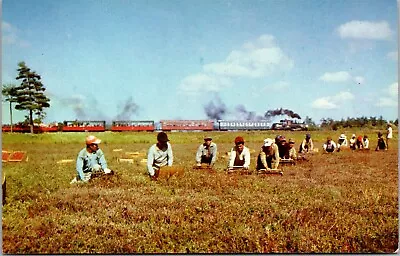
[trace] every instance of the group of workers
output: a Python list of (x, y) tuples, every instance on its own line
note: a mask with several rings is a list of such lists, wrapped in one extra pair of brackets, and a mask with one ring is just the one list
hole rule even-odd
[[(70, 183), (85, 182), (90, 180), (94, 172), (102, 172), (106, 174), (114, 173), (108, 168), (103, 151), (98, 147), (101, 140), (90, 134), (86, 139), (86, 147), (79, 152), (76, 163), (76, 169), (77, 175)], [(274, 139), (268, 138), (264, 140), (257, 157), (256, 170), (277, 170), (281, 159), (290, 159), (294, 160), (298, 159), (297, 151), (294, 146), (295, 142), (293, 139), (286, 140), (284, 136), (279, 135)], [(172, 166), (173, 162), (173, 151), (167, 135), (164, 131), (157, 134), (157, 142), (149, 148), (147, 156), (147, 170), (149, 175), (152, 180), (156, 180), (161, 167), (166, 166)], [(348, 143), (345, 134), (340, 134), (337, 144), (329, 136), (323, 146), (323, 151), (329, 153), (342, 150), (347, 147), (351, 149), (369, 149), (369, 141), (367, 135), (357, 137), (354, 133)], [(237, 136), (234, 141), (235, 145), (231, 150), (229, 154), (228, 168), (231, 169), (237, 167), (248, 169), (250, 165), (250, 152), (249, 148), (245, 146), (245, 141), (243, 137)], [(204, 142), (198, 148), (195, 157), (197, 166), (207, 165), (213, 167), (217, 159), (217, 144), (213, 142), (211, 136), (204, 136)], [(387, 150), (389, 141), (392, 137), (392, 129), (389, 123), (385, 140), (381, 132), (378, 133), (378, 142), (376, 150)], [(302, 154), (313, 152), (314, 146), (310, 133), (306, 135), (300, 145), (298, 153)]]
[[(331, 137), (328, 137), (326, 142), (323, 145), (323, 150), (327, 153), (331, 153), (336, 151), (338, 152), (343, 149), (358, 150), (362, 149), (366, 150), (370, 150), (369, 144), (369, 140), (367, 135), (361, 136), (363, 135), (356, 136), (356, 134), (352, 134), (352, 136), (348, 142), (346, 134), (341, 134), (338, 139), (337, 143), (334, 142)], [(376, 151), (383, 150), (387, 150), (389, 147), (389, 142), (393, 137), (393, 131), (390, 123), (389, 125), (388, 123), (386, 133), (386, 140), (383, 136), (382, 132), (378, 132), (378, 136), (377, 145), (375, 149)]]

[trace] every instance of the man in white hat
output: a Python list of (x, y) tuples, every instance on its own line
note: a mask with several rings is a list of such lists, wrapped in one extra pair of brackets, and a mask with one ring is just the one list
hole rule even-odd
[(204, 139), (204, 143), (201, 144), (198, 148), (196, 155), (196, 162), (198, 167), (200, 167), (202, 163), (207, 164), (211, 167), (213, 167), (217, 159), (217, 147), (216, 143), (212, 142), (212, 137), (210, 136), (205, 136)]
[(81, 150), (78, 155), (76, 163), (76, 167), (77, 175), (71, 182), (71, 184), (79, 182), (88, 182), (91, 178), (93, 172), (103, 172), (106, 174), (111, 174), (112, 172), (108, 167), (103, 151), (99, 147), (101, 140), (91, 134), (90, 136), (86, 137), (86, 147)]
[(257, 159), (257, 165), (256, 170), (264, 169), (268, 170), (273, 169), (277, 169), (279, 165), (279, 160), (280, 160), (278, 147), (274, 142), (272, 139), (268, 138), (264, 140), (264, 142)]
[(337, 148), (338, 153), (341, 149), (341, 148), (344, 149), (346, 147), (348, 147), (348, 143), (347, 138), (345, 134), (341, 134), (338, 139)]

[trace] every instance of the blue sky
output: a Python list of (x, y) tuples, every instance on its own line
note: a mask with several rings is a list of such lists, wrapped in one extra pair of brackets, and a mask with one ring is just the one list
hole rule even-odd
[[(143, 1), (137, 0), (77, 0), (63, 1), (41, 0), (2, 0), (2, 83), (20, 83), (15, 80), (18, 61), (25, 61), (28, 67), (40, 74), (48, 96), (51, 100), (45, 121), (49, 122), (80, 119), (91, 120), (116, 120), (209, 119), (204, 109), (211, 102), (216, 106), (225, 107), (224, 119), (243, 119), (247, 111), (261, 117), (269, 110), (281, 108), (291, 110), (304, 118), (308, 116), (318, 123), (321, 118), (341, 118), (367, 116), (381, 116), (392, 121), (398, 117), (398, 9), (396, 0), (338, 0), (334, 1), (300, 0), (220, 0)], [(2, 123), (9, 123), (8, 103), (2, 103)], [(14, 111), (14, 121), (22, 121), (26, 112)]]

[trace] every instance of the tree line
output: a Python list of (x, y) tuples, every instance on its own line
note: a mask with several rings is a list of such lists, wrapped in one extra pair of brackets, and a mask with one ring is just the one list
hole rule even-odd
[(308, 117), (305, 118), (305, 123), (309, 125), (309, 130), (317, 130), (321, 129), (328, 130), (339, 130), (345, 128), (362, 128), (377, 129), (381, 129), (385, 127), (389, 122), (393, 125), (398, 126), (398, 119), (394, 120), (387, 120), (380, 116), (379, 117), (371, 116), (369, 117), (363, 116), (361, 117), (357, 117), (355, 118), (349, 117), (346, 119), (342, 118), (341, 120), (335, 120), (331, 118), (322, 118), (319, 125), (316, 125), (312, 119)]

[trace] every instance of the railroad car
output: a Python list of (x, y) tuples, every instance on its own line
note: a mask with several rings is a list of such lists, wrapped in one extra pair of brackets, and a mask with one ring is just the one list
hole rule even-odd
[(164, 131), (213, 131), (214, 129), (214, 121), (210, 120), (160, 120), (161, 128)]
[(40, 132), (57, 132), (59, 129), (58, 124), (54, 124), (46, 125), (42, 124), (38, 126), (40, 127), (39, 128)]
[(79, 121), (75, 120), (77, 121), (64, 121), (64, 125), (62, 129), (63, 132), (86, 132), (84, 131), (93, 132), (104, 132), (106, 129), (105, 124), (106, 126), (106, 121)]
[[(28, 125), (17, 124), (12, 126), (12, 131), (14, 132), (23, 133), (27, 132), (28, 133), (30, 132), (30, 128), (29, 125)], [(11, 132), (11, 125), (2, 125), (2, 132)], [(34, 127), (34, 131), (37, 130), (38, 132), (38, 129), (35, 125)]]
[[(40, 125), (34, 124), (34, 125), (33, 129), (34, 133), (53, 132), (57, 132), (58, 130), (58, 125)], [(17, 125), (13, 125), (12, 130), (13, 132), (22, 133), (30, 133), (30, 126), (26, 124), (15, 124)], [(2, 128), (2, 132), (11, 132), (11, 125), (3, 125)]]
[(111, 131), (117, 132), (128, 131), (148, 131), (152, 132), (155, 130), (155, 126), (154, 121), (112, 121)]
[(246, 121), (238, 120), (219, 120), (218, 119), (216, 128), (220, 131), (225, 131), (246, 130), (269, 130), (271, 127), (270, 123), (266, 120), (257, 120), (259, 121), (251, 120)]

